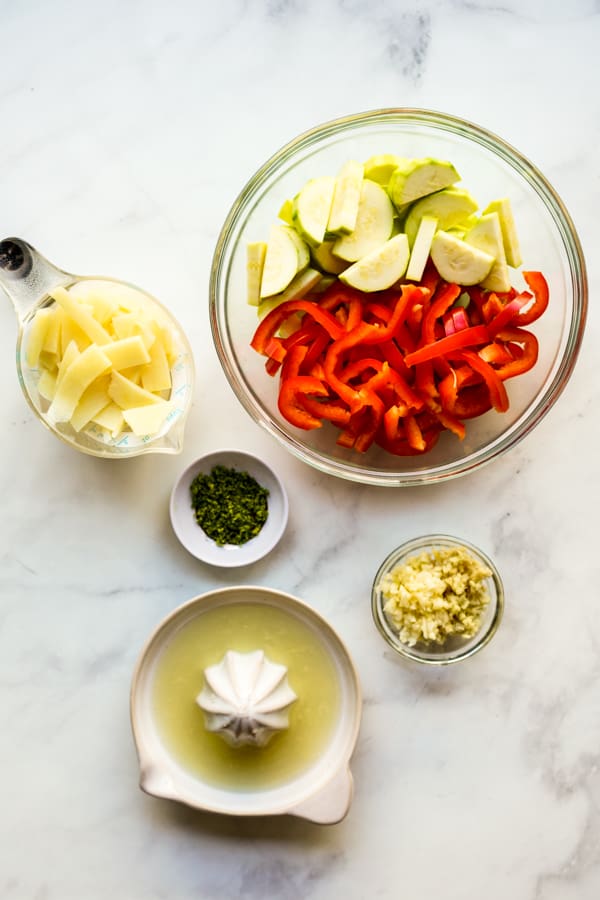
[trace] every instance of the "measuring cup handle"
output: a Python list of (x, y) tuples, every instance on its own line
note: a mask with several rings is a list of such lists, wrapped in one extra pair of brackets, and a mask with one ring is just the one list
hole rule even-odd
[(55, 287), (69, 283), (73, 276), (54, 266), (29, 244), (20, 238), (6, 238), (0, 242), (0, 284), (12, 302), (18, 319), (21, 323), (48, 292)]

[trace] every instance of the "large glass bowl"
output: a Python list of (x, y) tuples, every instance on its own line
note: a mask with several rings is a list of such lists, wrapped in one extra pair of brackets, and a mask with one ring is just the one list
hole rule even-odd
[[(469, 122), (436, 112), (413, 109), (391, 109), (364, 113), (329, 122), (297, 137), (268, 160), (243, 189), (226, 219), (215, 250), (210, 283), (211, 324), (216, 348), (227, 378), (244, 408), (255, 420), (300, 459), (329, 474), (364, 483), (394, 486), (407, 486), (444, 480), (468, 473), (510, 449), (533, 429), (558, 398), (572, 371), (581, 342), (587, 310), (587, 285), (585, 264), (578, 236), (564, 205), (544, 176), (523, 156), (497, 136)], [(246, 242), (265, 240), (283, 202), (294, 196), (311, 176), (334, 175), (345, 161), (384, 153), (451, 160), (462, 176), (462, 184), (484, 208), (492, 200), (509, 195), (517, 224), (525, 270), (542, 270), (549, 284), (551, 299), (546, 313), (532, 327), (541, 345), (538, 362), (530, 372), (507, 382), (511, 408), (503, 415), (492, 411), (467, 423), (467, 434), (463, 442), (450, 433), (442, 434), (436, 446), (426, 455), (399, 457), (373, 446), (364, 455), (336, 445), (337, 430), (328, 424), (307, 433), (289, 425), (277, 409), (277, 380), (265, 373), (264, 360), (248, 345), (258, 323), (256, 309), (246, 303)], [(519, 273), (515, 272), (515, 287), (526, 287)]]

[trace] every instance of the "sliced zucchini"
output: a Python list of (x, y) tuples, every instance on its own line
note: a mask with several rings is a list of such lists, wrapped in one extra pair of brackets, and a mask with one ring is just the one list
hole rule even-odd
[(390, 287), (401, 278), (405, 271), (409, 260), (410, 253), (407, 236), (403, 233), (397, 235), (375, 250), (369, 253), (347, 269), (339, 276), (341, 281), (364, 292), (372, 292), (384, 290)]
[(450, 186), (461, 179), (459, 174), (450, 162), (427, 158), (408, 160), (394, 170), (389, 181), (388, 192), (394, 204), (397, 208)]
[(491, 270), (482, 283), (482, 287), (493, 291), (504, 292), (509, 290), (511, 286), (508, 267), (505, 253), (499, 215), (495, 212), (483, 214), (475, 225), (466, 233), (464, 240), (469, 244), (495, 257)]
[(443, 230), (459, 226), (466, 218), (477, 210), (478, 206), (473, 197), (465, 190), (449, 187), (416, 201), (412, 206), (406, 218), (404, 226), (410, 245), (414, 244), (420, 221), (425, 216), (430, 216), (438, 219), (438, 227)]
[(298, 259), (297, 266), (297, 272), (304, 270), (309, 265), (310, 259), (310, 253), (309, 248), (305, 241), (300, 237), (295, 228), (288, 226), (284, 226), (288, 232), (296, 247)]
[(252, 242), (247, 245), (247, 301), (249, 305), (259, 306), (260, 300), (261, 284), (267, 248), (266, 242)]
[(290, 283), (298, 271), (298, 252), (296, 244), (291, 235), (288, 227), (275, 225), (271, 229), (268, 241), (262, 276), (260, 295), (263, 298), (281, 293)]
[(320, 280), (320, 281), (310, 288), (309, 289), (309, 293), (314, 294), (322, 294), (337, 281), (336, 277), (332, 275), (323, 275)]
[(464, 228), (460, 228), (450, 228), (446, 229), (446, 233), (450, 234), (455, 237), (462, 240), (466, 236), (466, 231)]
[(294, 205), (293, 200), (287, 199), (282, 205), (280, 209), (278, 214), (278, 218), (284, 222), (289, 225), (293, 225), (293, 211)]
[(342, 168), (337, 176), (331, 209), (327, 226), (327, 233), (333, 235), (350, 234), (354, 229), (358, 211), (364, 169), (363, 164), (357, 161), (350, 160)]
[(312, 246), (317, 246), (323, 242), (329, 219), (335, 186), (335, 178), (331, 176), (323, 176), (308, 181), (294, 200), (293, 217), (294, 225), (302, 238)]
[(488, 205), (484, 211), (484, 214), (493, 212), (497, 212), (499, 217), (502, 234), (505, 253), (508, 265), (516, 268), (522, 264), (522, 260), (516, 227), (509, 198), (505, 197), (494, 201)]
[(261, 303), (258, 309), (258, 315), (262, 317), (266, 313), (277, 307), (280, 303), (301, 298), (316, 287), (322, 277), (321, 273), (311, 268), (307, 268), (296, 276), (284, 291), (277, 295), (269, 298)]
[(406, 163), (407, 159), (391, 154), (383, 154), (370, 157), (364, 164), (364, 177), (386, 187), (394, 170)]
[(406, 278), (410, 280), (420, 281), (422, 277), (430, 252), (431, 244), (437, 227), (438, 221), (435, 217), (425, 216), (421, 219), (410, 257), (410, 259), (406, 273)]
[(359, 207), (355, 227), (352, 233), (339, 238), (334, 244), (333, 253), (340, 258), (350, 262), (355, 262), (374, 250), (378, 249), (390, 236), (392, 231), (394, 216), (393, 206), (386, 191), (379, 184), (364, 178), (361, 188)]
[(313, 261), (317, 267), (327, 273), (337, 275), (343, 271), (349, 264), (332, 253), (333, 241), (325, 241), (317, 247), (311, 249), (311, 255)]
[(470, 285), (479, 284), (489, 273), (494, 262), (494, 257), (451, 235), (444, 231), (438, 231), (434, 236), (431, 246), (431, 257), (436, 268), (442, 278), (448, 282), (463, 285)]

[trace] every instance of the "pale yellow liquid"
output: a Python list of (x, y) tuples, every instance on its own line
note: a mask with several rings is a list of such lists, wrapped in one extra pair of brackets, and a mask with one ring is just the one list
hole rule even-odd
[[(310, 767), (322, 753), (332, 737), (338, 717), (340, 698), (339, 674), (322, 640), (310, 627), (291, 614), (267, 605), (244, 603), (237, 603), (208, 610), (187, 623), (174, 634), (157, 662), (155, 671), (152, 697), (157, 728), (168, 751), (189, 772), (216, 786), (241, 790), (274, 788), (294, 778)], [(195, 701), (203, 686), (203, 669), (220, 661), (227, 650), (248, 652), (262, 648), (270, 660), (287, 666), (289, 683), (298, 698), (291, 708), (289, 728), (274, 735), (265, 747), (230, 747), (220, 736), (205, 730), (204, 714)]]

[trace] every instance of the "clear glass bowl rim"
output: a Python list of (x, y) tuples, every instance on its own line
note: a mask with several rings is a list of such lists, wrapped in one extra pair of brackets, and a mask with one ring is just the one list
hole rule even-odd
[[(229, 383), (241, 404), (254, 421), (266, 430), (299, 459), (323, 472), (360, 483), (384, 486), (408, 487), (439, 482), (464, 475), (502, 455), (526, 437), (550, 410), (564, 389), (571, 375), (578, 356), (587, 318), (588, 298), (587, 272), (581, 243), (571, 217), (557, 192), (532, 162), (498, 135), (472, 122), (449, 114), (427, 109), (400, 107), (367, 111), (331, 120), (302, 133), (282, 147), (263, 164), (245, 185), (232, 205), (218, 237), (212, 261), (209, 288), (209, 313), (214, 346)], [(328, 459), (285, 432), (266, 412), (253, 402), (241, 376), (229, 357), (220, 329), (220, 316), (225, 314), (218, 304), (224, 260), (232, 231), (245, 214), (250, 201), (263, 183), (298, 151), (308, 148), (329, 136), (374, 124), (394, 121), (420, 124), (450, 132), (479, 144), (501, 158), (533, 188), (547, 208), (560, 235), (568, 258), (573, 305), (571, 321), (563, 355), (552, 381), (537, 397), (517, 427), (466, 457), (449, 463), (415, 471), (397, 472), (353, 467), (342, 460)]]
[[(453, 664), (472, 656), (488, 644), (495, 634), (503, 617), (505, 601), (504, 589), (501, 577), (494, 562), (480, 549), (466, 540), (445, 534), (427, 534), (408, 540), (390, 552), (380, 565), (373, 581), (371, 600), (373, 618), (377, 629), (392, 649), (405, 658), (423, 664), (436, 666)], [(480, 631), (475, 642), (463, 649), (458, 648), (455, 654), (449, 657), (424, 657), (412, 647), (404, 644), (396, 637), (385, 616), (380, 592), (376, 589), (381, 577), (398, 563), (400, 559), (429, 550), (434, 547), (463, 547), (490, 569), (492, 583), (494, 588), (491, 602), (495, 604), (493, 616), (487, 628)]]

